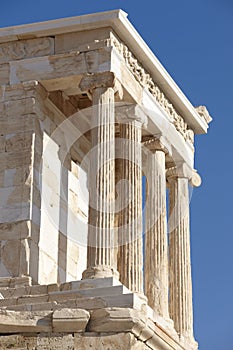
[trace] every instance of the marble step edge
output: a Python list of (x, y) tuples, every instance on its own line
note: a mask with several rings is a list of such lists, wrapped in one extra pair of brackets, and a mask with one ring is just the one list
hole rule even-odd
[[(88, 279), (83, 280), (67, 282), (63, 283), (59, 285), (55, 283), (47, 285), (20, 285), (16, 287), (7, 287), (7, 283), (12, 286), (15, 279), (7, 278), (0, 278), (0, 293), (5, 299), (7, 296), (12, 297), (17, 296), (17, 297), (25, 295), (30, 295), (47, 294), (54, 291), (80, 290), (93, 289), (112, 287), (121, 285), (121, 282), (113, 277), (106, 278)], [(1, 284), (1, 279), (7, 282)], [(9, 280), (12, 280), (12, 283), (10, 284)], [(24, 278), (23, 281), (28, 279)]]
[(109, 307), (118, 307), (127, 308), (127, 307), (140, 310), (143, 309), (149, 318), (161, 325), (175, 336), (173, 322), (170, 320), (165, 320), (151, 309), (147, 304), (146, 300), (134, 293), (118, 294), (117, 293), (109, 295), (94, 296), (80, 295), (77, 293), (72, 293), (68, 292), (53, 293), (51, 301), (48, 295), (27, 297), (23, 298), (15, 298), (0, 300), (0, 309), (19, 311), (30, 311), (53, 310), (65, 308), (67, 307), (84, 309), (88, 310), (92, 310)]
[(143, 310), (137, 310), (130, 308), (112, 307), (108, 307), (95, 310), (91, 312), (82, 309), (64, 308), (60, 310), (48, 311), (16, 311), (0, 310), (0, 334), (24, 333), (28, 334), (41, 332), (48, 333), (54, 332), (71, 333), (87, 332), (104, 333), (112, 333), (131, 332), (139, 339), (146, 344), (152, 349), (169, 350), (174, 350), (195, 349), (195, 344), (190, 343), (190, 347), (184, 347), (175, 339), (157, 324), (148, 318)]
[(7, 298), (0, 299), (0, 307), (5, 305), (9, 302), (12, 304), (17, 304), (34, 303), (38, 303), (50, 301), (56, 301), (61, 299), (80, 298), (84, 296), (97, 296), (95, 297), (106, 295), (114, 295), (129, 294), (130, 292), (126, 287), (122, 285), (117, 285), (119, 286), (91, 289), (76, 290), (54, 291), (47, 293), (49, 294), (27, 295), (21, 295), (17, 297), (8, 296)]
[(19, 311), (30, 311), (59, 310), (63, 308), (78, 308), (88, 310), (92, 310), (101, 308), (112, 307), (119, 307), (126, 308), (124, 307), (134, 308), (140, 310), (145, 306), (145, 302), (139, 298), (136, 294), (132, 293), (127, 294), (117, 295), (107, 295), (99, 297), (84, 297), (72, 299), (67, 300), (51, 301), (36, 303), (16, 304), (6, 305), (1, 307), (0, 310)]
[(61, 310), (47, 311), (18, 311), (0, 310), (0, 334), (13, 334), (22, 333), (57, 332), (69, 333), (76, 332), (85, 332), (88, 323), (90, 318), (90, 314), (87, 310), (81, 309), (68, 309), (66, 308)]
[(187, 347), (184, 348), (179, 342), (179, 338), (177, 332), (175, 337), (158, 324), (149, 318), (145, 310), (139, 310), (127, 308), (106, 308), (104, 309), (97, 309), (92, 312), (88, 327), (92, 332), (101, 333), (108, 333), (112, 328), (116, 332), (125, 332), (130, 331), (139, 339), (148, 345), (150, 349), (171, 350), (198, 350), (190, 345), (196, 346), (198, 344), (189, 343)]
[(32, 278), (29, 276), (24, 276), (20, 277), (0, 277), (0, 289), (3, 288), (15, 288), (19, 287), (28, 286), (32, 285)]

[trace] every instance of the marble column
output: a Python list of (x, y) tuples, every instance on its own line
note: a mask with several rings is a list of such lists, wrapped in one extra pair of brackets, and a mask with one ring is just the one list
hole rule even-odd
[(157, 313), (165, 319), (169, 319), (168, 304), (168, 251), (167, 228), (166, 203), (166, 183), (165, 160), (165, 154), (167, 150), (158, 139), (150, 139), (144, 142), (144, 145), (147, 149), (147, 171), (146, 175), (147, 185), (146, 208), (145, 256), (145, 293), (148, 299), (149, 306)]
[(189, 173), (185, 172), (183, 168), (172, 168), (167, 171), (167, 178), (169, 182), (169, 257), (170, 255), (169, 272), (170, 301), (169, 305), (170, 317), (174, 322), (174, 326), (179, 335), (187, 339), (193, 340), (193, 317), (192, 294), (191, 259), (190, 261), (190, 239), (189, 204)]
[(145, 117), (137, 115), (136, 107), (126, 113), (120, 121), (121, 156), (122, 160), (121, 167), (121, 179), (126, 183), (121, 189), (121, 199), (122, 209), (119, 216), (118, 227), (119, 248), (118, 249), (118, 268), (120, 275), (120, 281), (128, 288), (132, 291), (142, 295), (143, 293), (143, 279), (142, 228), (142, 178), (141, 149), (142, 125), (145, 122)]
[[(114, 253), (114, 245), (115, 241), (114, 234), (114, 210), (115, 188), (115, 165), (114, 167), (115, 149), (114, 90), (113, 87), (103, 87), (103, 81), (100, 87), (93, 87), (91, 91), (92, 95), (93, 107), (91, 123), (91, 138), (92, 148), (90, 154), (90, 165), (88, 177), (89, 185), (89, 206), (88, 229), (87, 269), (83, 273), (83, 278), (97, 278), (114, 276), (118, 278), (116, 257)], [(90, 83), (95, 85), (95, 81)], [(87, 85), (86, 81), (83, 85)]]

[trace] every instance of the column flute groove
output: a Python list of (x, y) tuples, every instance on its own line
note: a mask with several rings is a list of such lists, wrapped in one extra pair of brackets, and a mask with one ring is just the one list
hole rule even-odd
[(118, 268), (120, 275), (120, 279), (123, 284), (133, 292), (143, 295), (143, 274), (142, 233), (142, 183), (141, 160), (141, 148), (142, 126), (143, 120), (132, 115), (127, 119), (122, 118), (120, 126), (121, 151), (122, 165), (121, 177), (128, 185), (128, 192), (126, 192), (126, 187), (122, 185), (121, 192), (121, 199), (122, 209), (119, 216), (118, 233), (119, 238), (118, 261)]
[(146, 222), (145, 245), (145, 293), (148, 299), (148, 304), (160, 315), (167, 320), (169, 319), (168, 304), (168, 251), (167, 228), (166, 203), (166, 184), (165, 161), (165, 154), (167, 151), (158, 139), (153, 139), (153, 138), (144, 142), (144, 145), (147, 149), (147, 172), (146, 176), (147, 184), (146, 211)]
[[(117, 261), (115, 252), (114, 219), (115, 183), (115, 121), (114, 102), (113, 75), (111, 73), (102, 76), (107, 79), (106, 87), (101, 76), (93, 76), (84, 78), (81, 84), (85, 90), (90, 86), (93, 104), (91, 122), (91, 144), (92, 148), (90, 154), (90, 167), (88, 175), (89, 199), (88, 232), (87, 263), (87, 268), (83, 273), (83, 278), (97, 278), (114, 276), (118, 278), (117, 267)], [(98, 87), (98, 78), (100, 82)]]
[(170, 285), (170, 303), (169, 305), (170, 315), (174, 322), (174, 326), (179, 335), (189, 340), (193, 340), (193, 318), (192, 295), (191, 257), (190, 256), (190, 235), (189, 202), (189, 190), (188, 186), (189, 182), (189, 177), (175, 169), (168, 170), (167, 175), (169, 183), (169, 233), (170, 261), (169, 265)]

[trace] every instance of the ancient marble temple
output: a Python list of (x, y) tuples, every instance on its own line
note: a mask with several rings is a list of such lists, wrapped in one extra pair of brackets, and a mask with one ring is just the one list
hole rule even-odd
[(206, 134), (211, 118), (205, 106), (194, 107), (185, 96), (127, 19), (127, 14), (120, 10), (0, 29), (0, 348), (39, 350), (72, 349), (196, 350), (198, 346), (193, 334), (193, 321), (189, 202), (192, 188), (200, 185), (201, 179), (194, 167), (194, 134)]

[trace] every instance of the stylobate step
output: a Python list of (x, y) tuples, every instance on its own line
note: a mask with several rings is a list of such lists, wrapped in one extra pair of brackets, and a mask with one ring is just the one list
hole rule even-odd
[(105, 278), (85, 279), (83, 280), (67, 282), (60, 285), (60, 290), (81, 290), (103, 288), (112, 287), (116, 286), (121, 285), (120, 281), (113, 277), (107, 277)]
[(142, 306), (145, 302), (136, 295), (132, 293), (127, 294), (115, 295), (107, 295), (100, 297), (79, 297), (74, 299), (55, 301), (50, 301), (43, 303), (30, 303), (10, 305), (3, 307), (8, 310), (23, 311), (32, 311), (49, 310), (53, 310), (65, 308), (78, 308), (82, 309), (91, 310), (109, 307), (119, 307), (126, 308), (128, 307), (138, 309), (140, 310)]
[(11, 279), (4, 279), (5, 283), (2, 283), (2, 287), (0, 284), (0, 292), (3, 298), (12, 298), (24, 296), (47, 294), (51, 292), (65, 291), (70, 290), (80, 290), (105, 288), (117, 286), (121, 285), (120, 281), (112, 277), (107, 278), (87, 279), (84, 280), (67, 282), (60, 285), (56, 284), (42, 285), (33, 285), (13, 287), (13, 284), (9, 287)]
[(51, 301), (55, 301), (63, 299), (69, 299), (74, 297), (87, 296), (93, 296), (100, 297), (108, 295), (116, 295), (127, 294), (131, 292), (124, 286), (122, 285), (117, 285), (117, 286), (101, 288), (91, 289), (68, 290), (66, 291), (53, 292), (49, 293), (49, 300)]

